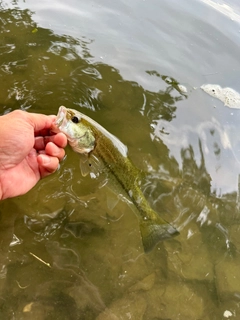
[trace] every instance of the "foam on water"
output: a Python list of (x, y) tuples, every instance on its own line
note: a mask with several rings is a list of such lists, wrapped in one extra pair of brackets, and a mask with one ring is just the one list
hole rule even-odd
[(229, 107), (232, 108), (240, 109), (240, 94), (236, 91), (233, 89), (228, 87), (224, 88), (221, 87), (221, 86), (214, 84), (205, 84), (200, 87), (200, 88), (207, 93), (212, 96), (218, 99), (224, 103), (224, 105)]

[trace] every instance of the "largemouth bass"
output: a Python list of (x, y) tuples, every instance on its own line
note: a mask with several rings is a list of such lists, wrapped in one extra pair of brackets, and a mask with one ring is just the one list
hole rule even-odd
[(111, 175), (110, 179), (115, 179), (114, 183), (120, 185), (122, 195), (132, 202), (138, 214), (140, 222), (140, 229), (143, 245), (145, 252), (150, 251), (159, 241), (167, 239), (178, 234), (178, 232), (175, 228), (156, 213), (150, 206), (140, 188), (139, 171), (131, 162), (127, 155), (127, 150), (126, 146), (99, 124), (92, 119), (78, 111), (60, 106), (57, 117), (53, 125), (53, 132), (63, 132), (67, 137), (70, 145), (74, 151), (85, 157), (82, 161), (82, 167), (81, 172), (85, 175), (98, 167), (103, 168)]

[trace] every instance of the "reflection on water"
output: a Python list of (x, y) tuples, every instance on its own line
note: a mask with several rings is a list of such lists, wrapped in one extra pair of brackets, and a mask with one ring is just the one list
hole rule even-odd
[[(227, 316), (238, 318), (240, 282), (239, 273), (239, 195), (236, 188), (228, 193), (212, 184), (213, 175), (208, 155), (212, 151), (216, 164), (224, 156), (226, 139), (221, 125), (217, 120), (205, 122), (204, 127), (197, 126), (180, 133), (174, 122), (179, 115), (179, 109), (188, 98), (188, 94), (181, 91), (177, 80), (153, 70), (146, 70), (146, 74), (162, 83), (161, 90), (154, 92), (144, 88), (136, 82), (124, 80), (116, 68), (103, 63), (90, 63), (89, 40), (55, 34), (52, 30), (42, 28), (33, 21), (29, 10), (9, 9), (2, 4), (0, 13), (2, 35), (0, 57), (2, 88), (0, 95), (1, 114), (18, 108), (55, 115), (61, 103), (84, 112), (96, 120), (117, 136), (128, 146), (131, 159), (143, 171), (142, 188), (152, 207), (159, 212), (165, 212), (164, 218), (173, 223), (181, 232), (178, 237), (160, 244), (148, 255), (144, 254), (136, 217), (125, 202), (121, 202), (111, 211), (108, 207), (108, 189), (99, 187), (100, 182), (80, 175), (78, 156), (67, 148), (67, 156), (56, 174), (42, 181), (25, 196), (1, 202), (0, 207), (0, 258), (0, 319), (108, 319), (194, 319), (221, 319)], [(170, 148), (174, 142), (178, 149), (178, 158), (173, 156)]]

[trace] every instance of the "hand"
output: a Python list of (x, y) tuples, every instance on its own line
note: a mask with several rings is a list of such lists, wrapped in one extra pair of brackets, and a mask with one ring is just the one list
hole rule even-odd
[(18, 110), (5, 115), (0, 116), (0, 199), (5, 199), (24, 194), (30, 190), (40, 179), (49, 175), (57, 170), (60, 160), (62, 160), (65, 154), (64, 148), (67, 146), (67, 138), (62, 132), (55, 135), (50, 134), (53, 121), (56, 116), (49, 116), (41, 114), (30, 113)]

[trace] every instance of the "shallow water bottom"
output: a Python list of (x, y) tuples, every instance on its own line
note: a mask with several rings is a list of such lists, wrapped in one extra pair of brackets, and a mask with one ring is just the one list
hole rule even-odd
[[(239, 256), (239, 221), (235, 215), (235, 221), (228, 229), (229, 234), (227, 239), (223, 229), (217, 222), (218, 218), (216, 208), (221, 204), (212, 199), (211, 210), (208, 214), (206, 224), (199, 217), (204, 216), (204, 209), (200, 210), (202, 202), (206, 202), (206, 197), (185, 185), (177, 186), (178, 193), (174, 200), (180, 206), (191, 198), (195, 201), (189, 210), (195, 210), (187, 227), (182, 229), (178, 237), (158, 244), (154, 250), (147, 255), (143, 252), (138, 219), (126, 203), (120, 201), (111, 213), (107, 206), (107, 190), (103, 188), (99, 189), (89, 178), (86, 182), (86, 189), (81, 192), (77, 185), (70, 193), (67, 186), (63, 186), (56, 199), (44, 197), (45, 181), (37, 187), (38, 193), (44, 200), (40, 209), (38, 197), (33, 200), (31, 192), (23, 197), (1, 202), (1, 269), (0, 286), (1, 290), (0, 311), (1, 319), (35, 319), (39, 320), (52, 319), (141, 319), (145, 320), (180, 319), (225, 319), (227, 314), (231, 314), (233, 318), (239, 316), (238, 295), (240, 280), (238, 276)], [(180, 227), (190, 214), (185, 209), (175, 221)], [(165, 196), (165, 204), (169, 203), (169, 197)], [(88, 187), (92, 193), (87, 194)]]

